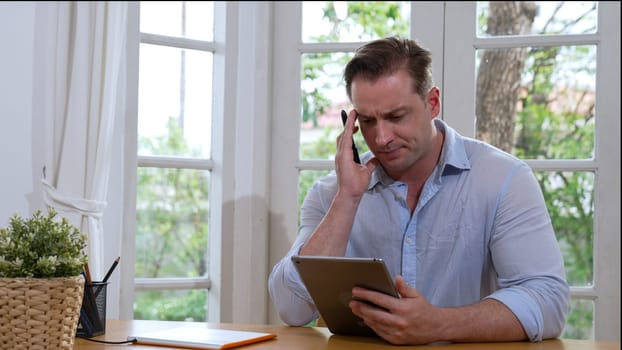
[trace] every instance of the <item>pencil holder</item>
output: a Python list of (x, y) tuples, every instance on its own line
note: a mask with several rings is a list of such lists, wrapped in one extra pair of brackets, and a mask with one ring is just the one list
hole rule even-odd
[(108, 282), (93, 282), (85, 284), (83, 300), (76, 335), (84, 337), (91, 337), (101, 335), (105, 333), (106, 319), (106, 310), (107, 288)]

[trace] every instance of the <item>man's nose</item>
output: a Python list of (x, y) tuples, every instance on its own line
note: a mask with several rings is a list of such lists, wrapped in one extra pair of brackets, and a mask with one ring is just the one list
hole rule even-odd
[(388, 123), (384, 121), (379, 121), (376, 126), (376, 144), (380, 146), (385, 146), (391, 142), (393, 138), (393, 134), (391, 125)]

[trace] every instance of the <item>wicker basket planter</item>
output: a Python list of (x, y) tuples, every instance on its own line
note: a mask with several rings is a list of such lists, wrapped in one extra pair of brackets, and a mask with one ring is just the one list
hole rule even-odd
[(0, 278), (0, 350), (14, 350), (18, 349), (29, 350), (72, 350), (81, 308), (84, 286), (84, 278), (80, 275), (73, 277), (45, 278)]

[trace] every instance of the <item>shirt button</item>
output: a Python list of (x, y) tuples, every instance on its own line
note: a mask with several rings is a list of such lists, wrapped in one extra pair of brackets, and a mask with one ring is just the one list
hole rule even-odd
[(410, 244), (411, 242), (411, 238), (409, 237), (406, 238), (406, 243)]

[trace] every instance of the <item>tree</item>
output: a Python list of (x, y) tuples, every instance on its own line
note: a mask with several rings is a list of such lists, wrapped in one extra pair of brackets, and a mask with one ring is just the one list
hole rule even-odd
[[(477, 138), (492, 144), (508, 152), (512, 152), (516, 109), (521, 79), (527, 52), (527, 48), (515, 48), (511, 49), (486, 50), (481, 57), (477, 76), (476, 101), (476, 122)], [(536, 14), (535, 2), (530, 1), (518, 1), (514, 2), (500, 1), (490, 2), (489, 14), (486, 23), (486, 33), (492, 36), (529, 34)]]

